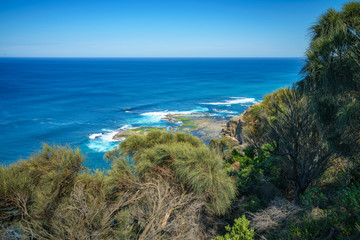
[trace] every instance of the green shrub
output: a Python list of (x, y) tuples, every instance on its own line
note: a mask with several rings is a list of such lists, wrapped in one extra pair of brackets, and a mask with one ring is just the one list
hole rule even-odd
[[(217, 151), (211, 150), (202, 142), (196, 137), (188, 134), (180, 133), (170, 133), (162, 131), (153, 131), (145, 136), (132, 136), (128, 138), (120, 144), (120, 148), (108, 153), (106, 156), (114, 162), (113, 171), (117, 171), (117, 179), (122, 178), (131, 178), (131, 172), (141, 179), (145, 179), (154, 174), (154, 172), (166, 169), (170, 169), (187, 189), (192, 192), (207, 199), (209, 208), (218, 214), (223, 214), (229, 209), (231, 202), (236, 195), (236, 188), (233, 180), (226, 172), (223, 161)], [(130, 163), (126, 166), (118, 161), (114, 161), (117, 157), (122, 158), (127, 157), (128, 154), (135, 165), (130, 167)]]
[(112, 168), (107, 172), (90, 172), (81, 166), (84, 157), (79, 151), (64, 147), (44, 145), (42, 150), (28, 159), (7, 167), (0, 167), (0, 238), (14, 234), (14, 228), (20, 234), (19, 239), (25, 236), (32, 239), (136, 239), (140, 238), (147, 239), (159, 238), (164, 239), (198, 239), (213, 236), (205, 231), (204, 214), (208, 219), (215, 218), (214, 214), (223, 215), (229, 208), (236, 194), (234, 179), (227, 175), (223, 160), (217, 151), (211, 150), (196, 137), (181, 133), (177, 134), (155, 131), (145, 136), (133, 136), (122, 142), (119, 148), (105, 155), (112, 163)]
[[(191, 145), (196, 147), (204, 144), (200, 139), (192, 135), (178, 132), (176, 134), (159, 130), (152, 130), (148, 134), (144, 136), (136, 135), (129, 137), (124, 141), (120, 143), (120, 148), (123, 154), (126, 154), (131, 156), (135, 154), (136, 152), (153, 147), (159, 144), (165, 144), (178, 143), (185, 142)], [(109, 156), (109, 154), (106, 155)]]
[(316, 187), (313, 187), (308, 189), (300, 196), (302, 205), (308, 207), (318, 207), (323, 208), (326, 206), (327, 202), (327, 198), (324, 193), (322, 193), (320, 188)]
[(253, 240), (254, 238), (254, 229), (250, 228), (249, 230), (249, 227), (250, 221), (246, 219), (245, 215), (241, 215), (243, 216), (241, 218), (235, 219), (235, 223), (232, 227), (228, 226), (225, 227), (225, 228), (227, 232), (224, 236), (218, 236), (213, 240)]
[(79, 149), (73, 150), (66, 147), (51, 146), (44, 144), (42, 150), (38, 153), (31, 156), (27, 161), (23, 160), (7, 168), (0, 168), (0, 216), (6, 218), (10, 216), (12, 220), (21, 218), (30, 213), (39, 217), (44, 216), (50, 219), (52, 215), (62, 200), (68, 196), (72, 190), (77, 175), (83, 169), (82, 162), (84, 158)]
[(331, 219), (327, 211), (317, 208), (315, 208), (310, 211), (305, 212), (302, 217), (300, 222), (290, 224), (289, 235), (286, 239), (293, 240), (299, 240), (322, 239), (326, 238), (329, 234), (331, 230), (332, 224)]
[(357, 224), (360, 224), (360, 184), (356, 183), (351, 185), (345, 189), (340, 192), (337, 200), (336, 201), (337, 206), (339, 211), (338, 214), (344, 216), (341, 218), (345, 218), (343, 221), (345, 230), (347, 230), (347, 232), (351, 232), (355, 230)]
[[(337, 196), (327, 203), (328, 201), (323, 193), (321, 193), (320, 189), (315, 187), (310, 189), (301, 197), (302, 203), (310, 209), (304, 213), (298, 222), (292, 224), (289, 230), (289, 234), (288, 239), (325, 239), (332, 231), (336, 232), (336, 236), (339, 236), (339, 239), (356, 239), (357, 234), (359, 234), (360, 210), (360, 184), (354, 184), (340, 191)], [(325, 208), (321, 210), (319, 207)]]
[(281, 184), (280, 177), (280, 169), (276, 165), (277, 158), (271, 156), (270, 152), (273, 150), (274, 146), (271, 144), (266, 144), (259, 150), (252, 147), (245, 148), (242, 153), (235, 149), (232, 150), (230, 157), (226, 159), (226, 168), (229, 175), (237, 177), (236, 178), (237, 187), (239, 192), (244, 194), (248, 192), (254, 185), (260, 182), (269, 182), (273, 184)]
[(251, 212), (255, 212), (259, 210), (264, 208), (264, 204), (262, 200), (257, 195), (251, 194), (248, 198), (244, 207), (244, 210)]

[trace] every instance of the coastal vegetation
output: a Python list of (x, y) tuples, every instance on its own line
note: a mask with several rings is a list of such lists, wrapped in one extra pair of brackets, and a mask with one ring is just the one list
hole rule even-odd
[[(212, 140), (207, 144), (197, 137), (187, 133), (167, 131), (163, 129), (129, 129), (125, 139), (115, 149), (106, 153), (105, 158), (111, 162), (111, 169), (106, 172), (88, 170), (82, 164), (85, 158), (78, 149), (46, 145), (36, 154), (27, 159), (6, 167), (0, 167), (0, 239), (230, 239), (246, 240), (255, 239), (360, 239), (360, 46), (360, 2), (353, 1), (345, 4), (340, 12), (329, 8), (311, 28), (312, 37), (302, 74), (302, 79), (291, 87), (279, 89), (265, 96), (263, 101), (252, 106), (235, 122), (236, 128), (234, 135)], [(197, 129), (202, 120), (198, 120), (177, 116), (189, 130)]]
[(159, 131), (154, 130), (145, 136), (135, 135), (122, 142), (118, 148), (107, 153), (105, 157), (112, 162), (112, 169), (107, 172), (89, 172), (81, 165), (84, 158), (80, 151), (62, 147), (44, 145), (42, 150), (28, 159), (6, 168), (0, 168), (0, 214), (2, 239), (126, 239), (196, 239), (212, 236), (206, 228), (213, 228), (219, 220), (215, 217), (227, 213), (237, 192), (233, 179), (228, 175), (221, 157), (217, 152), (211, 150), (198, 138), (188, 134)]

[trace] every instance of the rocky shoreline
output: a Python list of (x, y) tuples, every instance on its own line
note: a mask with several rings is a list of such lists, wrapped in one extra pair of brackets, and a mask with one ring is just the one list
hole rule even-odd
[(240, 115), (232, 117), (228, 120), (221, 117), (216, 117), (211, 114), (207, 113), (178, 114), (169, 114), (163, 117), (162, 119), (167, 121), (172, 125), (167, 127), (141, 127), (123, 130), (118, 132), (113, 138), (115, 140), (122, 140), (133, 135), (146, 135), (150, 131), (157, 130), (161, 130), (173, 132), (183, 132), (192, 134), (207, 142), (211, 139), (220, 139), (224, 138), (240, 145), (244, 144), (244, 140), (242, 130), (245, 124), (243, 118), (246, 113), (252, 106), (250, 106), (247, 110)]
[(134, 135), (146, 135), (149, 131), (156, 130), (161, 130), (173, 132), (183, 132), (192, 134), (204, 140), (204, 141), (208, 141), (211, 139), (220, 139), (222, 135), (223, 128), (226, 126), (227, 120), (219, 117), (215, 117), (208, 113), (194, 113), (190, 114), (169, 114), (162, 118), (167, 121), (172, 125), (165, 127), (141, 127), (130, 129), (123, 130), (117, 133), (113, 138), (115, 140), (122, 140), (127, 137)]
[(261, 103), (262, 102), (259, 102), (252, 105), (240, 115), (230, 118), (225, 127), (222, 131), (222, 135), (228, 139), (236, 142), (243, 147), (246, 147), (246, 142), (243, 135), (243, 129), (246, 125), (246, 121), (244, 121), (244, 117), (248, 112), (251, 108)]

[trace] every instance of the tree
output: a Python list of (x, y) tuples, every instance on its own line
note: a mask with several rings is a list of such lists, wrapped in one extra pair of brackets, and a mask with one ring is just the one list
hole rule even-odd
[(265, 140), (270, 143), (274, 143), (276, 147), (274, 154), (281, 157), (281, 168), (288, 174), (287, 178), (293, 182), (295, 186), (295, 203), (301, 202), (299, 196), (304, 192), (311, 183), (322, 175), (329, 165), (329, 161), (334, 155), (333, 151), (328, 146), (321, 134), (319, 127), (316, 123), (314, 113), (310, 110), (307, 99), (298, 92), (290, 89), (285, 89), (280, 98), (275, 96), (269, 96), (269, 114), (263, 116), (263, 121), (267, 123), (268, 127), (263, 135)]
[[(311, 27), (312, 38), (307, 54), (306, 63), (302, 71), (304, 77), (297, 85), (297, 89), (310, 98), (312, 103), (311, 106), (316, 116), (319, 125), (323, 134), (327, 139), (331, 148), (347, 160), (347, 170), (359, 168), (360, 164), (354, 160), (359, 158), (360, 152), (360, 38), (360, 4), (357, 0), (345, 3), (341, 11), (330, 9), (320, 17), (316, 24)], [(349, 181), (350, 177), (346, 180)]]

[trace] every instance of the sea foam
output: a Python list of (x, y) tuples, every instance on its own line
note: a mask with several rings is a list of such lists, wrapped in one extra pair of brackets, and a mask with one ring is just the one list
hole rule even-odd
[(103, 135), (101, 134), (103, 133), (94, 133), (96, 134), (91, 134), (89, 137), (89, 139), (93, 139), (92, 140), (97, 138)]
[(88, 148), (96, 152), (106, 152), (111, 150), (118, 145), (118, 142), (123, 140), (125, 139), (113, 139), (114, 136), (120, 131), (121, 131), (134, 128), (129, 125), (126, 125), (116, 130), (102, 129), (103, 132), (99, 133), (95, 133), (90, 135), (89, 138), (90, 139), (87, 145)]

